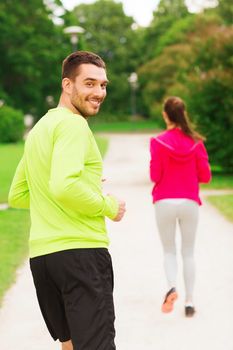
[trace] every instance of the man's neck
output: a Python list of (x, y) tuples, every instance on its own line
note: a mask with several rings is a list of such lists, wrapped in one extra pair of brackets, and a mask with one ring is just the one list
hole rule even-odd
[(57, 107), (60, 107), (65, 108), (69, 110), (73, 113), (75, 114), (79, 114), (80, 115), (80, 113), (78, 113), (77, 109), (70, 103), (71, 102), (64, 97), (66, 96), (61, 95), (59, 102)]

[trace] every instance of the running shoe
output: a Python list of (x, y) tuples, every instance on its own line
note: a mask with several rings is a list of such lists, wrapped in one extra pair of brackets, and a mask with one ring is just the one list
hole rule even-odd
[(194, 307), (192, 306), (185, 306), (185, 316), (188, 317), (193, 317), (195, 313), (196, 312)]
[(175, 288), (173, 286), (167, 293), (165, 297), (164, 301), (162, 305), (162, 312), (164, 313), (168, 313), (172, 311), (173, 311), (174, 303), (178, 297), (178, 295)]

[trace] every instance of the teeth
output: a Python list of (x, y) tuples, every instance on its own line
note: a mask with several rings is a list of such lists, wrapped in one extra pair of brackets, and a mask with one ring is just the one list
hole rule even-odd
[(91, 103), (97, 105), (101, 104), (100, 103), (100, 101), (94, 100), (90, 100)]

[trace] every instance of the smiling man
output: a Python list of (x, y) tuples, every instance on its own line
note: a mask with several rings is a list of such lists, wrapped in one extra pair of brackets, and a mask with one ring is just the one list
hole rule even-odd
[(30, 253), (30, 264), (40, 308), (48, 329), (54, 340), (59, 339), (63, 350), (115, 350), (114, 338), (115, 334), (114, 324), (113, 283), (112, 264), (108, 249), (109, 240), (106, 231), (105, 216), (114, 221), (120, 221), (125, 213), (125, 203), (111, 195), (104, 196), (101, 189), (102, 167), (102, 159), (93, 135), (85, 118), (97, 114), (106, 94), (107, 79), (105, 65), (101, 57), (89, 52), (79, 51), (70, 55), (63, 61), (62, 74), (62, 91), (58, 107), (48, 111), (32, 129), (26, 141), (24, 154), (17, 168), (9, 194), (9, 205), (16, 208), (30, 208), (31, 226), (29, 243)]

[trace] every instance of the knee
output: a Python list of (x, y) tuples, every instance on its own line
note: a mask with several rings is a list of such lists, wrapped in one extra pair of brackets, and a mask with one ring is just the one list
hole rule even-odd
[(176, 247), (172, 245), (173, 246), (169, 245), (168, 246), (164, 246), (164, 253), (168, 255), (176, 255)]
[(181, 251), (183, 258), (184, 259), (192, 259), (194, 255), (194, 251), (193, 247), (183, 247)]

